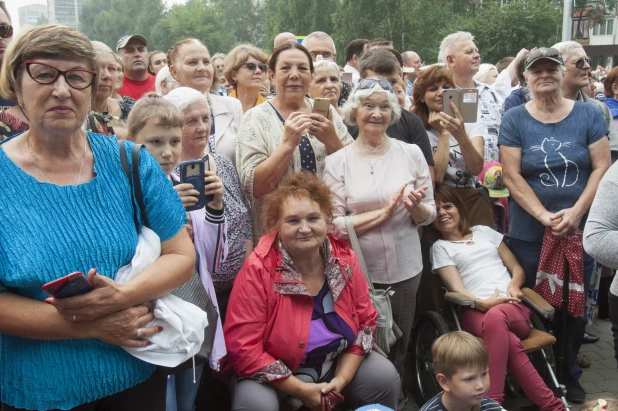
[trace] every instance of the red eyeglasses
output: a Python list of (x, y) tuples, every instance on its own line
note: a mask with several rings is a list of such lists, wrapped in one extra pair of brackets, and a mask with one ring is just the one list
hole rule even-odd
[(81, 69), (74, 69), (66, 71), (62, 71), (50, 65), (33, 60), (26, 60), (25, 62), (26, 70), (31, 78), (37, 83), (46, 85), (54, 83), (58, 79), (61, 74), (64, 77), (68, 85), (74, 89), (81, 90), (90, 87), (96, 78), (97, 72), (93, 70)]

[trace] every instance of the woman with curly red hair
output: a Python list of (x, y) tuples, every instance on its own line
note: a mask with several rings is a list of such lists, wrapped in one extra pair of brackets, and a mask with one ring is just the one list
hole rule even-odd
[(396, 370), (385, 357), (371, 351), (377, 316), (369, 297), (367, 284), (354, 256), (345, 243), (326, 233), (334, 212), (329, 188), (311, 172), (289, 174), (276, 190), (265, 196), (262, 211), (270, 234), (264, 235), (238, 275), (230, 300), (224, 331), (229, 359), (237, 372), (232, 387), (232, 409), (257, 411), (279, 409), (281, 401), (299, 401), (311, 410), (319, 410), (323, 397), (340, 399), (339, 392), (350, 406), (359, 406), (377, 403), (396, 409), (401, 384)]

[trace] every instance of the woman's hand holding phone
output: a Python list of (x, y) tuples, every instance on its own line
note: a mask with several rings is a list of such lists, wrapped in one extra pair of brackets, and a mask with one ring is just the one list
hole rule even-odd
[(223, 202), (224, 186), (220, 177), (217, 176), (214, 171), (207, 170), (205, 173), (205, 193), (206, 197), (213, 196), (213, 200), (208, 203), (208, 206), (213, 209), (218, 210), (223, 209)]
[(299, 145), (302, 136), (307, 133), (312, 124), (312, 120), (308, 114), (301, 112), (294, 112), (290, 114), (285, 122), (284, 129), (284, 134), (282, 144), (286, 144), (290, 146), (290, 148), (294, 149)]
[(99, 275), (94, 267), (88, 273), (88, 279), (94, 289), (88, 293), (66, 298), (50, 298), (45, 301), (56, 308), (60, 314), (65, 320), (74, 322), (89, 321), (97, 319), (107, 315), (127, 309), (126, 295), (124, 291), (123, 284), (118, 284), (113, 280), (104, 276)]
[(179, 196), (182, 202), (182, 207), (187, 208), (193, 206), (198, 203), (198, 199), (199, 191), (194, 189), (194, 186), (190, 183), (182, 183), (174, 186), (174, 188)]
[(465, 128), (465, 124), (463, 119), (459, 110), (453, 102), (450, 102), (450, 105), (456, 117), (452, 117), (447, 114), (443, 112), (440, 113), (441, 119), (441, 126), (448, 130), (453, 137), (460, 143), (468, 137)]

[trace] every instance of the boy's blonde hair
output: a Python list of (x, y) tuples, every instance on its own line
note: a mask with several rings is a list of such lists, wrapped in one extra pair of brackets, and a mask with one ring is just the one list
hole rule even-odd
[(487, 369), (489, 364), (488, 353), (486, 349), (478, 339), (469, 333), (461, 331), (454, 331), (442, 336), (435, 341), (432, 346), (433, 365), (435, 374), (442, 374), (449, 379), (461, 369), (466, 369), (483, 370)]
[(138, 100), (133, 107), (127, 119), (127, 124), (128, 138), (133, 141), (137, 133), (143, 129), (150, 120), (154, 120), (154, 124), (159, 126), (171, 128), (178, 127), (182, 128), (184, 124), (184, 117), (175, 105), (168, 101), (156, 95), (152, 94)]
[[(596, 411), (594, 408), (598, 406), (597, 410), (602, 411), (600, 410), (607, 411), (618, 411), (618, 400), (612, 399), (600, 399), (598, 400), (593, 400), (585, 403), (580, 406), (580, 411)], [(605, 401), (607, 405), (604, 407), (600, 407), (600, 401)]]

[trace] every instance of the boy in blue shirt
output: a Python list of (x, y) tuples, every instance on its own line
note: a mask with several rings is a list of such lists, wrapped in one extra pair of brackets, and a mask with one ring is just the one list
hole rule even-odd
[(444, 391), (438, 394), (421, 407), (420, 411), (471, 411), (502, 410), (499, 404), (485, 396), (489, 388), (489, 379), (488, 368), (489, 362), (487, 350), (476, 338), (467, 332), (455, 331), (442, 336), (433, 343), (432, 350), (434, 371), (438, 382)]

